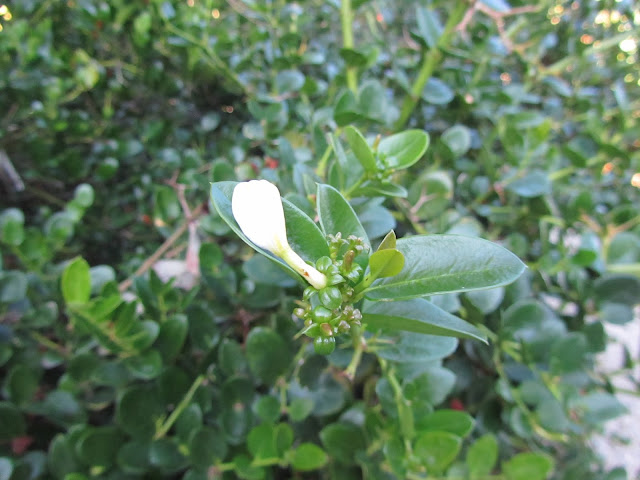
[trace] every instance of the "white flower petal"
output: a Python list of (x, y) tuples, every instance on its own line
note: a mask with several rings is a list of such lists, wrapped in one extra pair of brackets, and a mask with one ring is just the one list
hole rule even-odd
[(235, 219), (243, 233), (256, 245), (270, 252), (283, 259), (288, 265), (305, 278), (310, 284), (319, 289), (324, 288), (327, 282), (326, 276), (305, 262), (289, 245), (287, 240), (285, 218), (279, 190), (276, 186), (265, 180), (254, 180), (247, 182), (238, 183), (234, 189), (232, 197), (232, 211)]
[(232, 211), (236, 221), (245, 235), (256, 245), (273, 253), (279, 255), (283, 248), (288, 247), (284, 214), (279, 190), (276, 186), (265, 180), (254, 180), (247, 182), (238, 183), (233, 192), (232, 201)]

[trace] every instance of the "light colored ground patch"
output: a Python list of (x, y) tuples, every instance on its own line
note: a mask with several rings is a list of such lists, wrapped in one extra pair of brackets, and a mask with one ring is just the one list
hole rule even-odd
[[(620, 466), (626, 468), (629, 479), (640, 479), (640, 396), (626, 393), (619, 393), (618, 398), (627, 408), (629, 412), (625, 415), (608, 422), (602, 435), (596, 435), (591, 440), (594, 448), (602, 456), (607, 470)], [(597, 357), (597, 367), (600, 372), (605, 373), (616, 372), (622, 368), (624, 360), (624, 347), (626, 347), (637, 363), (640, 356), (640, 308), (636, 308), (634, 321), (624, 325), (606, 325), (605, 328), (609, 338), (607, 349)], [(634, 390), (634, 385), (627, 372), (623, 375), (618, 374), (610, 377), (612, 384), (621, 389)], [(640, 380), (640, 365), (636, 365), (632, 374), (636, 381)]]

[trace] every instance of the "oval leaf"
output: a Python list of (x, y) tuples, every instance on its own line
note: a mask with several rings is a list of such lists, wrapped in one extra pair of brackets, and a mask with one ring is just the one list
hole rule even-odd
[(365, 139), (359, 130), (351, 126), (347, 126), (345, 129), (345, 135), (350, 146), (355, 156), (367, 172), (375, 173), (377, 170), (375, 157)]
[(425, 131), (414, 129), (395, 134), (382, 140), (379, 145), (377, 152), (383, 163), (390, 169), (402, 169), (410, 167), (418, 161), (427, 150), (429, 143), (429, 136)]
[(399, 240), (396, 248), (405, 255), (405, 266), (399, 274), (393, 277), (377, 280), (364, 292), (368, 298), (378, 300), (390, 300), (407, 299), (437, 294), (485, 289), (508, 284), (516, 280), (525, 269), (525, 265), (512, 253), (497, 244), (479, 238), (454, 235), (431, 235), (427, 236), (416, 236)]
[(354, 235), (363, 239), (365, 243), (369, 243), (368, 237), (361, 223), (350, 204), (342, 195), (339, 191), (329, 185), (322, 184), (318, 184), (317, 193), (317, 206), (320, 223), (325, 234), (336, 234), (340, 232), (344, 239), (350, 235)]
[(366, 302), (363, 308), (363, 322), (370, 327), (404, 331), (434, 335), (476, 339), (486, 342), (486, 336), (474, 326), (459, 318), (441, 309), (432, 303), (424, 299), (414, 299), (405, 301), (387, 302)]
[(91, 285), (90, 268), (87, 262), (82, 257), (77, 257), (69, 263), (63, 272), (61, 282), (63, 298), (67, 304), (83, 304), (89, 301), (91, 290)]

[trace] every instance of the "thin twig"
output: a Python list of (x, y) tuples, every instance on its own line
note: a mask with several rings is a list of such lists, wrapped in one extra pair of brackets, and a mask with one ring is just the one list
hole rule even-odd
[(134, 272), (134, 274), (119, 284), (119, 291), (124, 292), (132, 285), (134, 278), (143, 274), (147, 271), (163, 256), (188, 228), (190, 224), (196, 220), (203, 212), (205, 204), (200, 204), (193, 210), (192, 215), (185, 220), (171, 236), (167, 238), (163, 244)]

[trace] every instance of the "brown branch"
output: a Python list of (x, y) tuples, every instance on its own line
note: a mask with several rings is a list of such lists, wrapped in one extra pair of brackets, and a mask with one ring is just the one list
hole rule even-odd
[(143, 274), (151, 268), (171, 247), (181, 236), (196, 219), (202, 215), (205, 205), (206, 204), (200, 204), (193, 210), (192, 215), (185, 220), (171, 236), (167, 238), (161, 246), (148, 258), (142, 264), (131, 276), (119, 284), (119, 291), (124, 292), (132, 285), (134, 278)]

